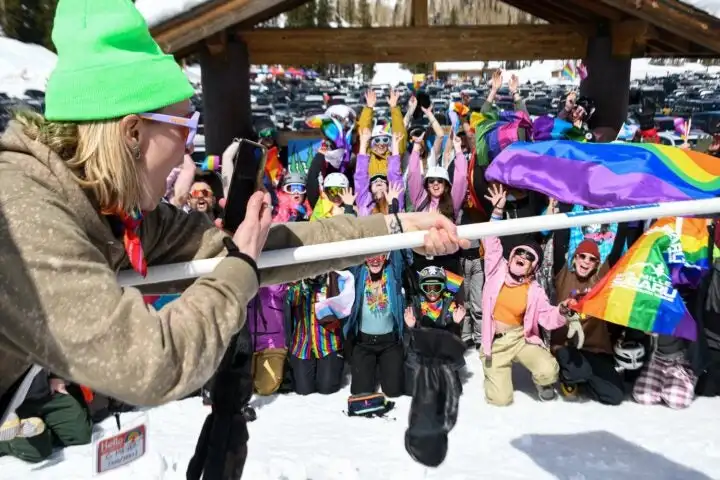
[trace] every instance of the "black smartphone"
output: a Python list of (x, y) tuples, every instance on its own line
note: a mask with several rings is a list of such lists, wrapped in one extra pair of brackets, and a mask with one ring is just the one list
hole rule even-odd
[(245, 139), (240, 139), (240, 144), (233, 160), (234, 168), (229, 187), (223, 217), (223, 229), (229, 232), (235, 232), (246, 216), (248, 201), (255, 191), (266, 191), (264, 184), (264, 173), (267, 154), (267, 149), (259, 143)]

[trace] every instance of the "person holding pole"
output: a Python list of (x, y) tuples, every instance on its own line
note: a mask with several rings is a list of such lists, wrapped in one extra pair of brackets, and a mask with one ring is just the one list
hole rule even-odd
[[(166, 189), (166, 178), (191, 147), (198, 120), (189, 114), (193, 89), (172, 56), (164, 55), (149, 33), (144, 19), (129, 0), (60, 0), (55, 17), (53, 37), (59, 61), (48, 82), (45, 115), (19, 111), (0, 139), (0, 257), (2, 264), (0, 299), (0, 423), (21, 403), (34, 375), (43, 367), (65, 379), (134, 405), (156, 405), (183, 397), (200, 388), (215, 371), (232, 337), (245, 323), (246, 307), (261, 285), (280, 284), (362, 263), (362, 256), (257, 271), (256, 260), (262, 251), (427, 229), (423, 252), (429, 255), (451, 254), (468, 242), (459, 240), (454, 225), (438, 214), (404, 214), (358, 218), (343, 216), (318, 222), (285, 224), (271, 227), (270, 197), (258, 192), (251, 197), (245, 220), (231, 238), (197, 212), (185, 213), (161, 201)], [(145, 275), (148, 266), (220, 256), (224, 257), (212, 273), (199, 277), (178, 299), (158, 310), (147, 306), (139, 290), (118, 285), (117, 270), (130, 267)]]

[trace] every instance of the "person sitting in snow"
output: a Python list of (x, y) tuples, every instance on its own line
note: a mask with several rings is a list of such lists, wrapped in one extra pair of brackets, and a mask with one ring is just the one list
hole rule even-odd
[[(565, 398), (574, 399), (580, 394), (585, 394), (603, 404), (618, 405), (623, 401), (625, 395), (623, 379), (616, 369), (611, 338), (605, 321), (595, 318), (580, 315), (580, 319), (584, 334), (584, 343), (573, 345), (568, 343), (568, 330), (565, 326), (551, 332), (552, 349), (560, 367), (561, 392)], [(598, 244), (591, 240), (587, 239), (580, 243), (574, 253), (570, 267), (566, 264), (555, 278), (555, 288), (559, 299), (569, 299), (571, 306), (581, 296), (588, 292), (609, 269), (607, 262), (601, 265)]]
[[(519, 362), (530, 370), (542, 401), (553, 400), (556, 396), (553, 384), (558, 380), (559, 366), (552, 354), (544, 345), (539, 333), (539, 325), (551, 331), (566, 325), (566, 320), (557, 307), (551, 305), (545, 292), (533, 276), (542, 262), (543, 252), (539, 245), (531, 240), (512, 249), (508, 261), (503, 258), (503, 247), (498, 237), (483, 237), (485, 281), (482, 304), (483, 317), (481, 355), (485, 379), (484, 384), (486, 402), (499, 406), (510, 405), (513, 400), (513, 387), (511, 373), (512, 362)], [(489, 194), (485, 197), (494, 206), (492, 220), (502, 220), (506, 201), (506, 191), (501, 185), (489, 186)], [(577, 321), (571, 325), (568, 335), (582, 335), (582, 330)], [(560, 305), (567, 306), (567, 300)]]

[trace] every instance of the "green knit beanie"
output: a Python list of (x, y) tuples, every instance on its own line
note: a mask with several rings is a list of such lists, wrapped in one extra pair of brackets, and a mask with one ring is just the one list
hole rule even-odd
[(52, 35), (58, 54), (58, 62), (48, 81), (46, 92), (46, 118), (51, 121), (87, 121), (112, 119), (131, 114), (150, 112), (190, 98), (195, 91), (172, 55), (165, 55), (150, 34), (145, 20), (130, 0), (60, 0), (57, 8)]

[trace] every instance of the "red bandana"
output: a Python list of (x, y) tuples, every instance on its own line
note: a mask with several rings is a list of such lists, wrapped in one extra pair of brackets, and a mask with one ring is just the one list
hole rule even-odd
[(137, 213), (131, 216), (124, 212), (118, 215), (124, 227), (123, 241), (125, 249), (133, 269), (143, 277), (147, 276), (147, 264), (140, 239), (138, 234), (143, 217), (142, 213), (138, 209)]

